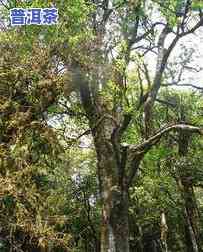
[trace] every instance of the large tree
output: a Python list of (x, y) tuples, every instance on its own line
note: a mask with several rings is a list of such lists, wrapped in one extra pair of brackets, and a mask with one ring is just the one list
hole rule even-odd
[[(97, 154), (97, 163), (101, 195), (103, 204), (102, 215), (101, 246), (101, 251), (129, 251), (128, 203), (128, 191), (138, 171), (140, 163), (144, 156), (154, 145), (158, 143), (162, 136), (173, 130), (202, 133), (200, 128), (182, 123), (177, 124), (172, 122), (159, 129), (155, 129), (153, 109), (162, 83), (164, 73), (171, 53), (180, 39), (189, 34), (195, 32), (203, 23), (203, 19), (200, 12), (199, 18), (191, 28), (188, 22), (188, 18), (192, 15), (189, 6), (185, 6), (181, 9), (181, 13), (177, 13), (175, 0), (162, 5), (158, 5), (156, 11), (160, 8), (159, 17), (155, 20), (147, 14), (146, 7), (151, 5), (147, 2), (145, 4), (141, 1), (125, 3), (125, 2), (112, 3), (106, 1), (97, 4), (97, 11), (93, 16), (94, 31), (97, 43), (92, 54), (90, 53), (89, 58), (100, 58), (97, 69), (92, 68), (89, 61), (85, 66), (78, 61), (73, 62), (71, 71), (73, 72), (73, 81), (79, 90), (81, 102), (89, 122)], [(147, 92), (140, 97), (140, 104), (137, 106), (130, 104), (129, 100), (127, 67), (131, 59), (133, 48), (137, 45), (142, 48), (148, 47), (143, 53), (154, 48), (157, 55), (156, 68), (153, 79), (150, 79), (146, 65), (144, 65), (144, 72), (149, 86)], [(141, 127), (143, 131), (141, 134), (141, 143), (132, 145), (122, 143), (122, 137), (128, 128), (134, 115), (143, 109), (144, 120), (141, 120)], [(115, 51), (112, 59), (106, 49), (109, 43), (112, 47), (117, 46)], [(156, 27), (161, 27), (158, 37), (158, 41), (154, 40), (153, 34), (156, 30)], [(170, 34), (174, 35), (167, 48), (165, 44)], [(111, 41), (111, 37), (117, 43), (112, 45)], [(114, 93), (108, 86), (113, 85)], [(140, 45), (143, 39), (145, 42)]]
[[(51, 84), (50, 87), (45, 81), (45, 94), (40, 95), (39, 116), (44, 116), (49, 106), (59, 101), (67, 101), (64, 106), (66, 111), (60, 112), (72, 116), (85, 118), (89, 128), (84, 134), (91, 133), (97, 156), (97, 172), (102, 205), (101, 246), (101, 252), (129, 252), (129, 224), (128, 219), (129, 197), (129, 189), (138, 173), (141, 162), (146, 154), (151, 148), (159, 143), (162, 137), (172, 131), (186, 132), (202, 134), (202, 129), (197, 126), (175, 121), (165, 121), (158, 127), (155, 118), (155, 110), (158, 97), (172, 52), (175, 47), (182, 38), (194, 32), (203, 25), (203, 19), (201, 9), (194, 13), (188, 0), (179, 6), (177, 1), (110, 1), (106, 0), (100, 1), (81, 1), (63, 3), (59, 0), (56, 4), (59, 9), (60, 22), (56, 28), (30, 27), (19, 29), (23, 50), (26, 54), (32, 47), (36, 37), (40, 40), (39, 44), (47, 50), (51, 61), (51, 65), (45, 64), (45, 73), (40, 69), (41, 76), (48, 79)], [(53, 95), (54, 91), (53, 86), (55, 73), (63, 72), (64, 93), (60, 92), (60, 97), (57, 101)], [(150, 74), (144, 56), (150, 53), (155, 53), (155, 72)], [(125, 137), (130, 129), (134, 129), (133, 124), (135, 117), (138, 121), (133, 144)], [(130, 63), (135, 75), (134, 82), (130, 81), (129, 68)], [(33, 2), (32, 6), (45, 6), (44, 2)], [(24, 7), (30, 5), (25, 3), (19, 3), (18, 7)], [(13, 32), (15, 38), (20, 39), (14, 28)], [(141, 94), (137, 96), (138, 86)], [(169, 38), (168, 46), (165, 45)], [(30, 86), (34, 85), (32, 80)], [(50, 67), (49, 72), (46, 66)]]

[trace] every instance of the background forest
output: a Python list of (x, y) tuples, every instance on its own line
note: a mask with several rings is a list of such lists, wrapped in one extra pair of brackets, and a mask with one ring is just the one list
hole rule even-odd
[[(203, 250), (203, 92), (202, 81), (198, 74), (202, 72), (201, 58), (197, 64), (198, 48), (193, 48), (188, 41), (202, 41), (203, 11), (201, 1), (163, 0), (65, 0), (47, 1), (36, 0), (30, 1), (0, 1), (0, 252), (35, 252), (173, 252), (199, 252)], [(13, 27), (9, 24), (9, 10), (13, 8), (46, 8), (54, 5), (59, 11), (58, 25), (49, 26), (30, 25)]]

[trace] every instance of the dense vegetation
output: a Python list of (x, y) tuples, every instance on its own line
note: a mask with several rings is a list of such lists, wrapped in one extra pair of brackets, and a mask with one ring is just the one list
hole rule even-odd
[(193, 61), (197, 53), (196, 48), (191, 48), (184, 38), (200, 38), (203, 24), (203, 16), (200, 1), (169, 0), (165, 1), (149, 0), (81, 0), (53, 1), (59, 12), (59, 24), (51, 26), (28, 26), (10, 27), (8, 20), (10, 8), (51, 7), (51, 1), (1, 1), (0, 46), (0, 251), (87, 252), (200, 252), (203, 248), (203, 150), (203, 88), (195, 77), (188, 82), (188, 77), (191, 71), (196, 73), (202, 71), (202, 66), (195, 65)]

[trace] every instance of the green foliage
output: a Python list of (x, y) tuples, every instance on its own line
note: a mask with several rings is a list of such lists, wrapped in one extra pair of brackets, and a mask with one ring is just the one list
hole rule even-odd
[[(94, 251), (99, 242), (101, 221), (101, 200), (97, 170), (97, 158), (90, 133), (95, 136), (98, 121), (90, 132), (88, 122), (78, 89), (72, 82), (70, 62), (78, 63), (89, 80), (93, 105), (97, 108), (96, 117), (106, 119), (103, 112), (107, 113), (116, 125), (123, 122), (124, 115), (132, 115), (132, 120), (114, 148), (122, 149), (120, 142), (134, 145), (145, 141), (142, 96), (147, 95), (150, 87), (146, 76), (139, 75), (138, 71), (144, 67), (144, 57), (139, 54), (128, 55), (129, 45), (138, 17), (141, 30), (140, 36), (151, 27), (151, 13), (154, 3), (159, 8), (160, 16), (174, 28), (178, 25), (179, 19), (177, 13), (180, 0), (152, 1), (146, 11), (147, 1), (112, 1), (113, 17), (111, 21), (115, 26), (112, 33), (106, 37), (98, 36), (93, 19), (99, 24), (98, 17), (103, 11), (97, 5), (84, 0), (54, 1), (59, 11), (59, 24), (55, 26), (39, 26), (11, 27), (0, 31), (0, 48), (3, 53), (0, 57), (0, 227), (0, 251), (29, 251), (33, 250), (68, 251)], [(130, 201), (129, 217), (130, 221), (130, 241), (137, 248), (139, 241), (143, 239), (143, 244), (148, 243), (144, 239), (156, 235), (151, 241), (160, 240), (160, 213), (164, 210), (167, 217), (169, 250), (174, 251), (185, 251), (184, 242), (184, 215), (183, 208), (184, 202), (177, 180), (185, 179), (195, 186), (201, 213), (203, 212), (202, 189), (203, 181), (202, 166), (202, 140), (198, 137), (190, 136), (188, 156), (180, 157), (178, 151), (179, 132), (172, 132), (162, 138), (151, 151), (146, 154), (137, 173), (136, 179), (129, 191)], [(172, 123), (180, 123), (183, 113), (186, 122), (195, 125), (202, 125), (202, 96), (188, 91), (166, 89), (159, 92), (159, 98), (166, 103), (155, 102), (153, 113), (155, 121), (154, 126), (158, 129)], [(11, 1), (7, 3), (9, 8), (47, 7), (52, 5), (51, 1)], [(103, 41), (109, 39), (110, 47), (115, 48), (113, 59), (104, 61)], [(156, 44), (156, 31), (152, 31), (145, 39), (151, 46)], [(8, 18), (8, 10), (2, 7), (0, 11), (4, 20)], [(134, 66), (128, 68), (127, 57)], [(111, 35), (116, 39), (112, 44)], [(162, 84), (168, 83), (166, 78)], [(193, 9), (198, 7), (193, 3)]]

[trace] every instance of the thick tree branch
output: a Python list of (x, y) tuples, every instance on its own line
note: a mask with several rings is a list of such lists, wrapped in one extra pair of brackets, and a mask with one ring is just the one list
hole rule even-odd
[(170, 125), (165, 127), (161, 129), (154, 135), (150, 137), (142, 143), (137, 145), (122, 144), (123, 148), (128, 148), (129, 166), (128, 164), (127, 186), (130, 186), (138, 170), (140, 162), (141, 162), (144, 157), (145, 154), (154, 146), (159, 142), (164, 135), (172, 131), (181, 131), (193, 133), (197, 133), (201, 135), (203, 135), (203, 128), (185, 124), (173, 124), (175, 125)]
[(175, 106), (176, 108), (176, 104), (169, 101), (163, 100), (157, 98), (156, 101), (167, 106), (170, 106), (174, 108)]
[(198, 127), (196, 126), (184, 124), (173, 124), (175, 125), (170, 125), (165, 127), (161, 129), (154, 135), (150, 137), (142, 143), (138, 145), (127, 145), (129, 148), (130, 149), (134, 151), (142, 151), (146, 152), (147, 151), (152, 147), (160, 140), (162, 136), (169, 132), (173, 130), (177, 131), (182, 130), (187, 131), (193, 133), (197, 133), (201, 135), (203, 135), (203, 128)]
[(147, 98), (144, 102), (144, 113), (145, 133), (145, 137), (148, 138), (151, 133), (153, 128), (152, 111), (155, 100), (161, 85), (161, 82), (164, 71), (166, 67), (167, 61), (171, 52), (175, 46), (178, 40), (178, 39), (177, 35), (170, 45), (168, 49), (164, 49), (164, 43), (167, 36), (171, 31), (171, 30), (168, 24), (167, 24), (162, 31), (159, 37), (158, 44), (158, 50), (157, 63), (155, 75), (151, 89)]
[(128, 127), (130, 123), (132, 118), (132, 114), (128, 113), (124, 114), (123, 122), (122, 123), (119, 129), (118, 135), (119, 133), (119, 138), (120, 138)]

